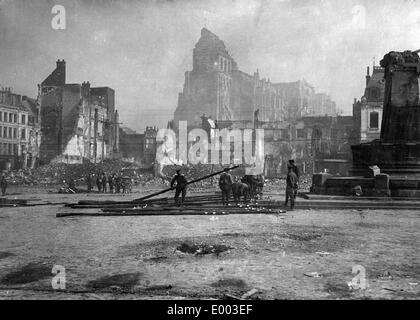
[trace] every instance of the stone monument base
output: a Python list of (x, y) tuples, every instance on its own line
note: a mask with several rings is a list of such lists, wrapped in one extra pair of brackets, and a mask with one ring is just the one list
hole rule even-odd
[(386, 143), (378, 141), (352, 146), (353, 156), (353, 166), (347, 177), (335, 177), (326, 173), (314, 174), (312, 183), (311, 192), (317, 194), (342, 195), (352, 195), (354, 192), (354, 188), (361, 188), (363, 196), (380, 197), (409, 197), (420, 198), (420, 143), (416, 142), (392, 143)]
[(381, 172), (397, 176), (417, 176), (420, 180), (420, 143), (418, 142), (386, 143), (378, 141), (375, 141), (352, 146), (353, 158), (353, 166), (349, 173), (350, 176), (369, 176), (369, 167), (375, 165), (379, 167)]
[(360, 186), (362, 191), (362, 196), (377, 197), (395, 197), (416, 198), (420, 198), (420, 178), (391, 176), (387, 174), (379, 174), (373, 177), (335, 177), (327, 173), (319, 173), (313, 175), (313, 179), (310, 193), (326, 195), (344, 195), (351, 196), (355, 187)]

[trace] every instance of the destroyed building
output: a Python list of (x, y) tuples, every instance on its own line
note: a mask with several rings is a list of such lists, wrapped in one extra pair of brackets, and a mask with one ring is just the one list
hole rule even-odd
[(139, 162), (142, 166), (147, 168), (152, 167), (156, 157), (157, 143), (156, 145), (157, 129), (158, 128), (154, 127), (147, 126), (144, 133), (138, 133), (130, 128), (124, 127), (120, 127), (120, 148), (121, 156), (126, 160)]
[(41, 126), (42, 136), (40, 150), (42, 163), (54, 162), (77, 163), (88, 161), (95, 163), (108, 158), (114, 158), (119, 156), (119, 117), (115, 105), (115, 93), (113, 89), (108, 87), (91, 87), (89, 82), (66, 84), (66, 65), (64, 60), (57, 60), (55, 69), (38, 87), (38, 97), (41, 113), (42, 122)]
[(358, 137), (358, 142), (368, 142), (380, 138), (381, 125), (383, 108), (385, 87), (384, 68), (377, 66), (373, 66), (373, 71), (371, 76), (370, 74), (369, 67), (367, 67), (366, 86), (364, 94), (359, 101), (355, 99), (353, 106), (353, 111), (355, 127)]
[(8, 170), (33, 168), (38, 164), (40, 147), (41, 135), (39, 111), (39, 107), (36, 100), (12, 92), (11, 88), (2, 88), (0, 91), (0, 170)]
[(251, 75), (239, 70), (238, 66), (227, 50), (224, 43), (214, 34), (204, 27), (201, 31), (201, 36), (193, 51), (193, 70), (185, 72), (185, 81), (183, 90), (178, 97), (178, 104), (174, 116), (175, 125), (181, 120), (187, 120), (190, 127), (200, 125), (203, 114), (213, 119), (224, 120), (245, 120), (252, 119), (254, 113), (258, 108), (260, 121), (293, 121), (301, 117), (309, 115), (336, 115), (336, 105), (327, 94), (316, 93), (313, 86), (303, 80), (285, 83), (272, 83), (270, 79), (260, 78), (258, 70)]
[(187, 121), (189, 129), (201, 127), (208, 132), (209, 127), (203, 119), (210, 119), (217, 129), (229, 128), (246, 129), (264, 128), (264, 151), (265, 155), (264, 174), (268, 177), (278, 176), (287, 172), (287, 160), (295, 159), (302, 172), (307, 173), (325, 169), (335, 173), (345, 174), (351, 159), (350, 141), (354, 138), (352, 116), (338, 116), (335, 102), (325, 93), (316, 93), (314, 87), (304, 80), (286, 83), (272, 83), (270, 79), (260, 78), (258, 70), (252, 75), (240, 71), (237, 64), (227, 51), (223, 41), (204, 27), (201, 31), (201, 37), (193, 50), (193, 70), (186, 72), (183, 92), (179, 94), (177, 107), (174, 114), (174, 119), (167, 126), (176, 131), (179, 121)]

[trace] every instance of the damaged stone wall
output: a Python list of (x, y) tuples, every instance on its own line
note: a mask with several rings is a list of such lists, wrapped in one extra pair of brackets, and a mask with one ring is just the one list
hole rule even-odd
[(107, 87), (91, 88), (89, 81), (81, 84), (65, 84), (65, 79), (56, 75), (65, 75), (65, 62), (58, 60), (56, 69), (39, 86), (39, 94), (38, 99), (41, 109), (43, 138), (41, 142), (42, 163), (52, 162), (81, 163), (88, 161), (95, 163), (107, 158), (111, 158), (118, 153), (118, 115), (114, 105), (114, 90)]

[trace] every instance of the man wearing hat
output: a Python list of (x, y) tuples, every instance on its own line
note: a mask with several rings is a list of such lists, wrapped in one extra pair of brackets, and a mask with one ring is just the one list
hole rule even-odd
[(288, 168), (288, 172), (286, 180), (286, 193), (285, 204), (283, 205), (287, 206), (289, 198), (290, 198), (290, 206), (291, 210), (293, 210), (295, 202), (295, 198), (297, 193), (298, 185), (298, 178), (294, 171), (294, 167), (289, 162)]
[(183, 204), (185, 199), (187, 188), (186, 183), (187, 185), (187, 180), (184, 175), (182, 175), (179, 169), (177, 171), (176, 169), (176, 174), (173, 178), (171, 182), (171, 188), (173, 188), (175, 182), (176, 182), (175, 195), (174, 199), (176, 204), (179, 204), (179, 196), (182, 192), (181, 204)]
[(296, 165), (294, 160), (292, 159), (290, 160), (289, 161), (289, 166), (290, 164), (293, 168), (293, 170), (299, 180), (299, 170), (297, 165)]

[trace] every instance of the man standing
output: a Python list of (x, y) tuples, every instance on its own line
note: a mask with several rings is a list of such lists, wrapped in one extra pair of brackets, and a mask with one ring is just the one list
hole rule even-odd
[(229, 199), (232, 188), (232, 178), (230, 174), (228, 173), (229, 169), (225, 168), (223, 173), (220, 175), (219, 182), (219, 186), (221, 190), (222, 194), (222, 202), (225, 206), (229, 204)]
[(185, 200), (186, 192), (187, 187), (186, 189), (187, 180), (184, 175), (180, 174), (180, 170), (176, 170), (176, 174), (173, 178), (171, 182), (171, 189), (176, 181), (175, 197), (174, 197), (176, 205), (177, 204), (179, 204), (179, 196), (182, 192), (182, 195), (181, 204), (183, 204)]
[(109, 175), (108, 178), (109, 189), (110, 193), (114, 193), (114, 175)]
[(88, 173), (86, 177), (87, 191), (89, 193), (91, 192), (92, 188), (92, 178), (90, 173)]
[(105, 172), (104, 173), (103, 171), (101, 180), (102, 184), (102, 192), (105, 193), (106, 193), (107, 187), (106, 188), (107, 184), (107, 178)]
[(4, 174), (3, 174), (1, 179), (0, 182), (0, 187), (2, 192), (2, 196), (5, 196), (6, 195), (7, 183), (6, 179)]
[(292, 211), (294, 208), (295, 201), (295, 197), (297, 193), (298, 185), (298, 178), (294, 171), (294, 169), (292, 165), (288, 165), (288, 172), (286, 180), (286, 193), (285, 204), (283, 205), (287, 206), (289, 198), (290, 198), (290, 207)]
[(114, 181), (115, 181), (115, 191), (116, 193), (120, 193), (121, 188), (122, 184), (122, 181), (121, 174), (118, 174)]
[(98, 190), (98, 192), (101, 192), (102, 184), (101, 178), (99, 173), (97, 173), (96, 183)]
[[(299, 170), (297, 165), (296, 165), (294, 160), (292, 159), (290, 160), (289, 161), (289, 165), (293, 167), (293, 172), (296, 174), (297, 178), (297, 184), (299, 181)], [(296, 200), (297, 192), (297, 187), (295, 191), (294, 197)]]
[(292, 159), (290, 160), (289, 161), (289, 165), (293, 167), (293, 170), (299, 180), (299, 170), (297, 165), (296, 165), (294, 160)]

